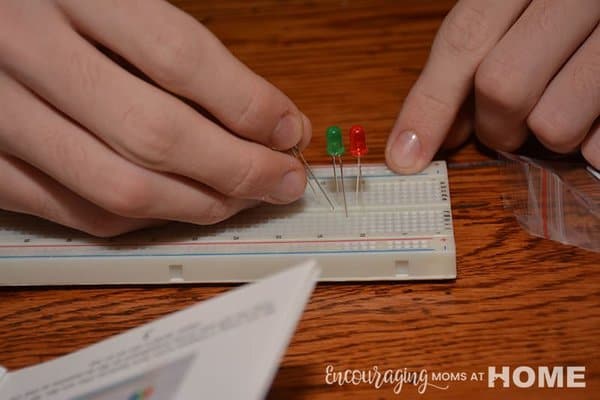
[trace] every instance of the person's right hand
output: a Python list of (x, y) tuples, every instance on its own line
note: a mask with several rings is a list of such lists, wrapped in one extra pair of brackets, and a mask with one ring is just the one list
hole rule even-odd
[[(306, 178), (302, 165), (293, 157), (280, 151), (308, 145), (311, 134), (310, 122), (284, 94), (243, 65), (206, 29), (191, 17), (161, 0), (127, 1), (83, 1), (77, 0), (31, 1), (8, 0), (0, 2), (0, 208), (35, 215), (100, 236), (111, 236), (167, 220), (185, 221), (200, 224), (213, 224), (259, 202), (285, 203), (297, 200), (305, 190)], [(126, 71), (96, 48), (93, 43), (98, 43), (121, 56), (152, 80), (153, 85)], [(206, 118), (179, 98), (184, 98), (203, 107), (221, 122), (223, 127)]]
[(451, 148), (459, 146), (474, 131), (481, 142), (494, 150), (516, 151), (532, 133), (548, 149), (561, 153), (568, 153), (579, 150), (591, 165), (600, 169), (600, 0), (460, 0), (446, 17), (436, 36), (426, 65), (405, 100), (388, 140), (386, 159), (390, 168), (400, 173), (414, 173), (426, 167), (440, 147)]

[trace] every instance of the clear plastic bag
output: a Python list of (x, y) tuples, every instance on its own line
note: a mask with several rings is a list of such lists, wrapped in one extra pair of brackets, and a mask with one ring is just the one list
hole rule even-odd
[(543, 161), (502, 152), (501, 156), (506, 162), (506, 190), (503, 197), (505, 206), (512, 210), (521, 226), (533, 235), (572, 245), (600, 253), (600, 182), (597, 171), (584, 164), (560, 161)]

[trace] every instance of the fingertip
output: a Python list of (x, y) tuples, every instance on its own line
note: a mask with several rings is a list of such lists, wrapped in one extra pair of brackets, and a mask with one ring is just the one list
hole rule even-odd
[(443, 87), (429, 74), (424, 73), (418, 79), (405, 100), (397, 119), (386, 148), (386, 159), (389, 167), (396, 172), (404, 174), (419, 172), (429, 164), (446, 137), (462, 106), (463, 97), (445, 91)]
[(279, 183), (275, 188), (273, 192), (265, 196), (263, 200), (270, 203), (279, 204), (286, 204), (297, 200), (304, 194), (307, 181), (306, 175), (302, 168), (293, 168), (284, 174)]
[(284, 114), (277, 125), (270, 139), (270, 146), (275, 150), (285, 151), (290, 149), (295, 146), (302, 150), (304, 150), (309, 144), (312, 137), (312, 124), (306, 115), (299, 111), (289, 111)]
[(403, 132), (395, 131), (391, 134), (385, 151), (386, 161), (390, 169), (398, 173), (405, 174), (415, 173), (420, 171), (425, 168), (427, 164), (431, 161), (424, 156), (422, 145), (422, 141), (418, 133), (414, 130), (404, 130)]
[(304, 134), (304, 126), (303, 116), (301, 113), (288, 111), (289, 112), (284, 113), (277, 124), (270, 138), (270, 146), (276, 150), (287, 150), (295, 146), (300, 142), (301, 142)]
[(476, 131), (477, 140), (486, 147), (493, 150), (500, 151), (509, 152), (513, 152), (519, 149), (525, 142), (527, 138), (527, 134), (509, 134), (499, 138), (489, 135), (485, 134), (481, 134), (481, 131)]

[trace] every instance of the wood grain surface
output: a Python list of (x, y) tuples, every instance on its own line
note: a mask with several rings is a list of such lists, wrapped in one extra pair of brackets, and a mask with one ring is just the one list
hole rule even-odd
[[(600, 255), (529, 236), (502, 205), (501, 196), (507, 185), (495, 157), (471, 142), (453, 154), (445, 155), (450, 167), (450, 184), (458, 259), (457, 281), (410, 283), (320, 284), (315, 292), (282, 363), (269, 397), (273, 399), (453, 399), (457, 398), (516, 399), (600, 399)], [(328, 125), (339, 124), (344, 130), (359, 122), (368, 130), (370, 149), (367, 162), (382, 162), (386, 138), (405, 95), (424, 64), (435, 31), (454, 2), (417, 0), (397, 1), (205, 1), (180, 0), (173, 3), (195, 16), (218, 36), (238, 58), (286, 92), (312, 120), (315, 138), (305, 155), (312, 162), (325, 162), (323, 132)], [(57, 357), (228, 290), (228, 286), (189, 285), (162, 287), (28, 288), (0, 290), (0, 364), (14, 370)], [(388, 384), (379, 389), (365, 384), (340, 386), (326, 384), (325, 371), (327, 364), (338, 369), (405, 369), (456, 372), (487, 372), (488, 366), (586, 366), (586, 389), (487, 389), (487, 382), (450, 382), (446, 391), (430, 388), (421, 396), (413, 386), (406, 384), (399, 395)]]

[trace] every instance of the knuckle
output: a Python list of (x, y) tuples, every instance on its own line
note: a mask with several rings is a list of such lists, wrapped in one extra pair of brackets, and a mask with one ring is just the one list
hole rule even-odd
[(478, 53), (484, 49), (486, 43), (489, 39), (489, 28), (486, 22), (488, 17), (485, 14), (485, 9), (477, 4), (463, 6), (454, 10), (444, 22), (440, 30), (439, 37), (447, 49), (458, 55), (462, 55), (472, 53)]
[(179, 26), (170, 26), (163, 29), (155, 35), (151, 55), (148, 60), (149, 75), (160, 85), (173, 89), (177, 89), (183, 87), (188, 84), (190, 78), (198, 67), (199, 62), (198, 55), (202, 53), (197, 37), (192, 30)]
[(248, 132), (255, 131), (256, 127), (265, 126), (265, 118), (269, 118), (269, 116), (275, 116), (278, 118), (290, 112), (294, 111), (291, 102), (277, 89), (269, 83), (259, 77), (251, 76), (252, 81), (251, 88), (248, 92), (250, 94), (242, 104), (237, 114), (230, 123), (232, 129), (239, 132)]
[(573, 67), (573, 73), (569, 75), (570, 85), (573, 93), (581, 93), (583, 97), (585, 97), (584, 101), (591, 101), (600, 107), (600, 50), (583, 62), (582, 62)]
[(424, 108), (433, 111), (436, 115), (443, 114), (455, 114), (457, 106), (454, 105), (434, 91), (430, 90), (422, 89), (418, 91), (418, 95), (419, 95)]
[(486, 59), (478, 69), (475, 75), (475, 93), (478, 100), (482, 100), (499, 111), (510, 114), (520, 114), (529, 109), (534, 97), (528, 92), (527, 85), (523, 85), (519, 84), (520, 79), (515, 76), (515, 69), (510, 65), (502, 61), (495, 59)]
[(476, 131), (476, 135), (479, 141), (489, 148), (496, 150), (505, 151), (509, 152), (518, 149), (523, 144), (524, 140), (523, 136), (519, 135), (504, 135), (500, 136), (492, 134), (484, 131), (479, 128)]
[(107, 210), (119, 216), (139, 218), (152, 217), (152, 200), (150, 183), (146, 178), (133, 174), (129, 175), (123, 174), (114, 177), (113, 181), (110, 185), (109, 189), (104, 192), (105, 197), (102, 201), (101, 206)]
[(573, 131), (574, 127), (569, 121), (563, 113), (559, 112), (550, 113), (536, 108), (529, 116), (527, 120), (527, 124), (536, 137), (547, 147), (553, 151), (562, 152), (568, 152), (574, 149), (578, 144), (578, 139), (580, 136), (578, 132)]
[(97, 93), (102, 83), (102, 76), (104, 76), (100, 63), (96, 62), (95, 59), (86, 53), (77, 50), (73, 50), (68, 57), (69, 58), (68, 63), (72, 69), (74, 78), (74, 83), (78, 91), (88, 93)]
[(242, 165), (230, 181), (230, 185), (228, 190), (224, 194), (229, 197), (240, 198), (246, 198), (262, 192), (264, 185), (263, 169), (262, 164), (257, 156), (250, 153), (242, 159)]
[[(15, 27), (11, 24), (14, 23), (14, 18), (10, 18), (9, 10), (11, 11), (9, 6), (13, 2), (2, 1), (0, 4), (0, 54), (5, 54), (10, 46), (10, 37), (14, 35)], [(0, 60), (4, 60), (3, 56)]]
[[(15, 37), (23, 37), (24, 28), (26, 29), (31, 28), (32, 19), (30, 13), (24, 12), (23, 7), (26, 2), (8, 1), (0, 1), (0, 54), (4, 57), (0, 57), (0, 65), (11, 62), (11, 58), (25, 50), (28, 46), (22, 46), (22, 40), (15, 40)], [(50, 18), (44, 22), (49, 22)]]
[(80, 140), (79, 135), (64, 134), (64, 132), (60, 131), (60, 127), (47, 129), (49, 134), (44, 136), (40, 135), (37, 144), (43, 146), (47, 157), (55, 162), (55, 166), (59, 169), (62, 176), (72, 176), (75, 180), (75, 184), (79, 187), (85, 184), (87, 177), (84, 169), (74, 169), (69, 167), (73, 165), (88, 165), (91, 157), (89, 150)]
[[(491, 149), (505, 151), (513, 151), (521, 147), (528, 135), (528, 131), (524, 125), (515, 125), (510, 121), (500, 121), (477, 114), (475, 121), (475, 132), (477, 137), (480, 142)], [(509, 128), (506, 126), (512, 126)]]
[(168, 163), (174, 147), (178, 141), (177, 132), (178, 132), (174, 117), (163, 111), (150, 115), (149, 111), (142, 105), (133, 105), (123, 115), (121, 125), (125, 132), (120, 139), (125, 151), (136, 161), (147, 167), (161, 169), (165, 168)]
[[(556, 31), (558, 19), (556, 17), (557, 7), (562, 7), (561, 2), (559, 2), (548, 0), (540, 0), (533, 2), (528, 11), (532, 23), (523, 25), (530, 28), (533, 32), (551, 32)], [(563, 6), (568, 6), (565, 1)]]
[(231, 122), (232, 129), (242, 132), (249, 130), (259, 121), (261, 112), (259, 111), (266, 108), (264, 106), (265, 100), (261, 90), (251, 90), (252, 95), (247, 98), (235, 120)]

